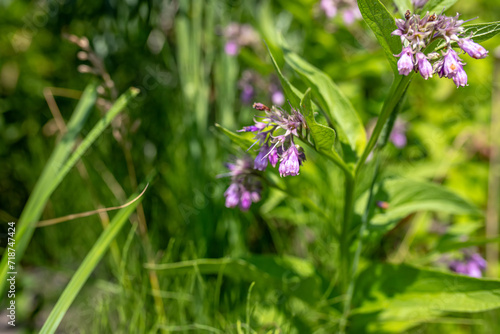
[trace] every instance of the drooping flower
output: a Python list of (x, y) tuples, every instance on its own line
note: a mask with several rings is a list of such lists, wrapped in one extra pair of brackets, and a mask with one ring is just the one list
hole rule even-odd
[(266, 144), (261, 147), (261, 148), (258, 154), (255, 159), (254, 164), (254, 168), (258, 170), (263, 171), (265, 170), (268, 164), (268, 156), (270, 153), (270, 147)]
[(459, 60), (457, 53), (452, 49), (449, 49), (445, 55), (444, 54), (443, 63), (443, 73), (445, 77), (451, 78), (458, 72), (460, 67)]
[(482, 272), (486, 269), (487, 263), (478, 253), (475, 253), (471, 255), (465, 255), (465, 258), (461, 260), (454, 260), (449, 263), (449, 269), (457, 273), (469, 276), (478, 278), (482, 277)]
[[(396, 23), (397, 29), (392, 32), (392, 35), (399, 36), (402, 43), (402, 52), (395, 56), (400, 58), (397, 64), (400, 75), (409, 75), (411, 71), (420, 72), (423, 78), (427, 79), (437, 72), (440, 77), (445, 77), (453, 80), (457, 87), (462, 87), (467, 85), (467, 75), (463, 67), (465, 64), (460, 58), (453, 48), (455, 44), (472, 57), (477, 59), (481, 59), (486, 57), (488, 53), (482, 46), (472, 41), (471, 36), (463, 37), (465, 30), (463, 26), (464, 21), (459, 19), (459, 14), (453, 17), (428, 13), (422, 17), (419, 15), (413, 15), (408, 10), (405, 15), (405, 19), (396, 19)], [(441, 54), (435, 52), (425, 55), (424, 50), (433, 42), (438, 39), (444, 40), (444, 49)], [(426, 1), (413, 1), (416, 8), (423, 6)], [(413, 58), (414, 54), (416, 58), (416, 62)]]
[(269, 161), (273, 167), (274, 168), (278, 162), (279, 160), (277, 149), (275, 149), (271, 151), (268, 157), (269, 159)]
[(279, 170), (280, 176), (295, 176), (299, 174), (299, 168), (300, 164), (299, 157), (299, 153), (296, 146), (292, 145), (283, 155), (281, 159), (281, 164), (280, 162)]
[(426, 80), (433, 75), (433, 68), (431, 64), (427, 58), (422, 52), (418, 52), (416, 55), (417, 65), (417, 67), (422, 77)]
[(235, 183), (232, 183), (225, 192), (224, 195), (226, 198), (225, 204), (227, 208), (232, 208), (238, 205), (240, 198), (239, 189), (239, 185)]
[(469, 38), (463, 38), (458, 41), (458, 44), (462, 50), (466, 52), (470, 56), (473, 58), (478, 59), (482, 59), (488, 56), (488, 52), (485, 48), (478, 44), (474, 42)]
[(457, 87), (462, 86), (462, 87), (467, 86), (467, 82), (468, 78), (466, 73), (462, 66), (463, 65), (459, 65), (459, 68), (452, 78)]
[(407, 76), (414, 68), (413, 59), (413, 51), (410, 46), (405, 48), (403, 48), (402, 52), (398, 55), (395, 56), (400, 57), (400, 59), (397, 63), (399, 74)]
[(256, 170), (252, 167), (253, 163), (250, 157), (236, 159), (235, 163), (227, 163), (226, 166), (229, 170), (229, 173), (220, 175), (217, 177), (223, 177), (227, 176), (231, 177), (231, 183), (227, 190), (224, 192), (225, 200), (225, 207), (232, 208), (239, 206), (241, 210), (246, 211), (250, 208), (252, 202), (258, 202), (260, 199), (261, 185)]
[(251, 193), (247, 190), (246, 189), (242, 191), (242, 192), (240, 200), (240, 206), (241, 210), (246, 211), (249, 209), (252, 203)]

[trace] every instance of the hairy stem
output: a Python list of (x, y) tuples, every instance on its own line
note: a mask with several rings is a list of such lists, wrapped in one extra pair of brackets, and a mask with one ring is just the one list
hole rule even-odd
[(339, 332), (344, 334), (351, 306), (355, 285), (355, 278), (363, 245), (362, 239), (366, 229), (368, 223), (368, 219), (371, 206), (372, 206), (374, 189), (379, 172), (380, 162), (380, 158), (379, 154), (376, 154), (376, 165), (369, 191), (369, 195), (366, 206), (365, 211), (362, 217), (362, 221), (361, 226), (358, 233), (357, 242), (357, 246), (352, 263), (349, 269), (349, 273), (348, 280), (349, 284), (347, 288), (344, 305), (343, 314), (340, 323), (340, 327)]
[[(341, 291), (347, 295), (350, 277), (349, 273), (351, 260), (349, 237), (354, 205), (354, 196), (355, 180), (351, 174), (345, 173), (344, 192), (345, 190), (344, 207), (344, 212), (340, 240), (340, 263)], [(345, 326), (346, 318), (342, 317), (340, 325), (341, 331)], [(344, 306), (345, 312), (348, 308), (347, 299)]]

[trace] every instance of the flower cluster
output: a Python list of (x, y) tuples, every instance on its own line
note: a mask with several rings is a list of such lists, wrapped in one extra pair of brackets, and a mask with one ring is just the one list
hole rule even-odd
[[(464, 29), (462, 25), (465, 21), (459, 19), (459, 13), (454, 17), (450, 17), (443, 15), (430, 14), (428, 13), (422, 18), (418, 15), (412, 15), (408, 10), (405, 15), (405, 19), (396, 19), (397, 29), (391, 34), (400, 36), (403, 46), (402, 52), (395, 56), (400, 58), (397, 64), (399, 73), (403, 75), (408, 75), (411, 71), (419, 72), (425, 80), (437, 73), (441, 77), (445, 77), (453, 80), (457, 87), (467, 85), (467, 75), (463, 67), (466, 64), (460, 58), (457, 53), (452, 47), (452, 43), (456, 43), (461, 49), (472, 57), (477, 59), (481, 59), (486, 57), (488, 53), (482, 46), (472, 41), (471, 36), (463, 37)], [(424, 51), (428, 45), (438, 39), (444, 40), (444, 50), (440, 53), (435, 52), (425, 55)]]
[(226, 199), (225, 202), (225, 207), (232, 208), (239, 206), (241, 210), (246, 211), (250, 208), (252, 202), (258, 202), (261, 197), (261, 192), (262, 188), (255, 170), (253, 167), (253, 160), (247, 156), (246, 157), (237, 159), (234, 163), (227, 163), (226, 166), (229, 170), (229, 173), (221, 175), (218, 177), (231, 176), (231, 184), (225, 192), (224, 195)]
[(306, 159), (303, 149), (294, 143), (294, 137), (299, 137), (303, 129), (307, 128), (303, 115), (298, 111), (291, 107), (291, 114), (282, 109), (274, 106), (270, 108), (260, 103), (255, 103), (253, 107), (257, 110), (261, 111), (265, 111), (266, 115), (261, 121), (255, 121), (254, 125), (245, 127), (238, 132), (254, 132), (256, 141), (261, 147), (259, 152), (254, 162), (254, 168), (261, 171), (265, 171), (269, 162), (274, 167), (280, 162), (279, 169), (280, 176), (295, 176), (299, 174), (299, 168)]
[(485, 259), (481, 257), (481, 255), (477, 253), (474, 253), (470, 255), (466, 255), (464, 259), (460, 261), (459, 260), (455, 260), (449, 263), (449, 269), (457, 273), (477, 278), (482, 277), (482, 271), (486, 270), (487, 263)]
[(234, 56), (238, 54), (241, 47), (245, 46), (254, 45), (260, 45), (260, 40), (258, 35), (251, 25), (246, 24), (230, 23), (224, 30), (224, 35), (226, 38), (225, 53), (229, 55)]
[(321, 0), (320, 5), (321, 8), (327, 17), (331, 19), (335, 17), (339, 11), (341, 11), (343, 20), (346, 25), (349, 25), (362, 18), (361, 12), (359, 10), (356, 0)]
[(285, 101), (285, 97), (282, 91), (277, 83), (278, 81), (277, 77), (272, 77), (271, 83), (267, 84), (259, 74), (254, 71), (246, 70), (242, 72), (241, 78), (238, 82), (238, 85), (241, 90), (240, 99), (245, 104), (249, 104), (254, 98), (256, 94), (256, 90), (265, 91), (269, 92), (271, 99), (273, 104), (279, 106), (283, 105)]

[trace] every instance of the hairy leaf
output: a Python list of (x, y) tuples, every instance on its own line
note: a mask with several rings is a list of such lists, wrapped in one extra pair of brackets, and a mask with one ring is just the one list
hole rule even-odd
[(433, 211), (454, 214), (460, 214), (481, 215), (481, 211), (471, 203), (442, 186), (434, 183), (401, 178), (385, 180), (378, 190), (375, 196), (375, 201), (384, 201), (388, 202), (388, 208), (374, 215), (370, 222), (370, 228), (375, 229), (382, 229), (386, 230), (390, 228), (397, 222), (403, 218), (413, 213), (420, 211)]
[(335, 131), (329, 127), (321, 124), (317, 123), (314, 117), (313, 106), (310, 94), (311, 90), (309, 88), (305, 93), (301, 102), (302, 110), (306, 119), (307, 124), (309, 128), (311, 135), (313, 138), (316, 149), (321, 153), (331, 157), (333, 159), (337, 160), (341, 160), (340, 156), (338, 155), (333, 146), (335, 142)]
[(362, 332), (377, 333), (399, 333), (420, 323), (439, 320), (438, 318), (446, 312), (477, 312), (500, 308), (500, 281), (473, 278), (405, 265), (380, 264), (371, 266), (359, 275), (354, 298), (354, 305), (358, 306), (353, 311), (350, 321), (352, 325), (350, 329), (354, 333)]
[(394, 73), (397, 73), (397, 61), (393, 54), (399, 54), (402, 48), (399, 36), (392, 36), (391, 33), (397, 29), (394, 18), (379, 0), (358, 0), (358, 5), (364, 19), (374, 33), (377, 39), (383, 48)]
[(363, 150), (366, 144), (366, 134), (362, 123), (359, 116), (350, 102), (332, 80), (329, 76), (307, 62), (291, 51), (285, 49), (285, 60), (301, 77), (306, 84), (310, 86), (320, 106), (337, 126), (337, 131), (339, 134), (339, 139), (349, 145), (351, 149), (359, 155)]
[(474, 42), (479, 43), (487, 40), (497, 35), (500, 31), (500, 20), (495, 22), (483, 23), (478, 24), (464, 25), (465, 31), (463, 36), (469, 36), (472, 32)]

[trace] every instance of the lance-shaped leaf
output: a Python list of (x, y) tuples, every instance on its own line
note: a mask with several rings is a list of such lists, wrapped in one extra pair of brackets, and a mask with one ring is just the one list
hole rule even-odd
[(351, 103), (344, 95), (329, 76), (304, 60), (296, 54), (289, 50), (285, 50), (285, 61), (299, 74), (302, 79), (311, 89), (315, 96), (320, 107), (325, 111), (327, 115), (336, 126), (339, 139), (350, 147), (350, 149), (360, 155), (366, 145), (366, 134), (360, 118)]
[(298, 107), (300, 104), (301, 99), (303, 95), (299, 90), (290, 83), (288, 79), (284, 77), (277, 63), (276, 58), (277, 55), (268, 47), (268, 51), (275, 70), (278, 75), (281, 84), (287, 99), (293, 106)]
[[(388, 179), (381, 184), (375, 195), (375, 202), (380, 201), (388, 202), (388, 208), (377, 213), (371, 218), (369, 228), (386, 231), (391, 228), (401, 219), (413, 213), (421, 211), (432, 211), (453, 214), (466, 214), (475, 216), (479, 216), (482, 214), (480, 210), (472, 204), (466, 200), (442, 186), (434, 183), (402, 178)], [(360, 200), (359, 210), (363, 207)]]
[(397, 61), (393, 54), (399, 54), (402, 48), (399, 36), (392, 36), (391, 33), (397, 29), (394, 18), (388, 11), (384, 5), (378, 0), (358, 0), (358, 5), (361, 13), (364, 19), (374, 33), (377, 39), (383, 48), (391, 67), (396, 74), (397, 70)]
[(300, 105), (304, 108), (300, 109), (302, 110), (312, 137), (314, 141), (315, 147), (319, 152), (329, 157), (334, 160), (338, 161), (342, 160), (335, 150), (333, 146), (335, 142), (335, 131), (329, 127), (321, 124), (317, 123), (314, 116), (313, 106), (310, 95), (311, 91), (309, 88), (304, 95)]
[(500, 20), (495, 22), (483, 23), (478, 24), (464, 25), (465, 30), (463, 36), (469, 36), (472, 32), (474, 42), (479, 43), (487, 40), (497, 35), (500, 31)]
[(500, 281), (474, 278), (414, 267), (406, 265), (397, 265), (382, 264), (369, 267), (358, 276), (353, 304), (357, 307), (352, 312), (349, 320), (351, 333), (400, 333), (420, 323), (431, 322), (439, 322), (439, 317), (448, 312), (479, 312), (494, 309), (500, 307)]

